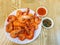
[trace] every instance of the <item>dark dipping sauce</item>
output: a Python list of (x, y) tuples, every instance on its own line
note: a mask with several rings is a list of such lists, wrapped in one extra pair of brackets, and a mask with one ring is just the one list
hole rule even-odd
[(50, 27), (52, 23), (49, 19), (45, 19), (44, 21), (43, 19), (43, 25), (46, 27)]

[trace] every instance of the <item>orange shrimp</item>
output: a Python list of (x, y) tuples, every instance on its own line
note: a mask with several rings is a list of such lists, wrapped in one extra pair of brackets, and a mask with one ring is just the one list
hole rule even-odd
[(6, 32), (11, 32), (13, 29), (12, 23), (10, 23), (6, 25)]
[(35, 30), (38, 29), (38, 25), (34, 25), (34, 28)]
[(21, 30), (21, 27), (19, 26), (14, 26), (14, 30)]
[(30, 31), (29, 28), (30, 27), (25, 26), (25, 30), (27, 33), (28, 35)]
[(26, 37), (24, 33), (20, 33), (18, 36), (18, 38), (22, 41), (26, 39)]
[(13, 25), (16, 27), (21, 26), (25, 26), (25, 24), (20, 22), (20, 21), (17, 20), (13, 22)]
[(17, 20), (16, 19), (13, 23), (14, 26), (20, 26), (20, 22)]
[(22, 11), (20, 10), (18, 10), (16, 14), (17, 18), (21, 16), (22, 16)]
[(41, 20), (38, 16), (36, 19), (35, 17), (35, 23), (39, 24)]
[(32, 14), (28, 14), (28, 16), (32, 17), (34, 15)]
[(35, 31), (38, 27), (39, 26), (35, 23), (31, 23), (30, 25), (30, 29), (33, 28), (34, 28)]
[(31, 23), (35, 23), (35, 21), (33, 17), (29, 20), (31, 20)]
[(36, 14), (35, 12), (34, 15), (35, 23), (39, 24), (41, 20)]
[(26, 15), (28, 15), (30, 10), (28, 9), (30, 8), (27, 8)]
[(30, 10), (29, 9), (28, 7), (26, 11), (26, 13), (25, 11), (23, 15), (28, 15)]
[(19, 32), (21, 31), (19, 30), (13, 30), (10, 34), (10, 35), (12, 38), (16, 38), (17, 37)]
[(30, 40), (33, 39), (34, 35), (34, 28), (33, 28), (29, 31), (29, 34), (27, 34), (28, 32), (26, 32), (26, 37), (26, 38)]
[(12, 15), (10, 15), (7, 20), (7, 22), (12, 22), (16, 20), (17, 19), (16, 16)]

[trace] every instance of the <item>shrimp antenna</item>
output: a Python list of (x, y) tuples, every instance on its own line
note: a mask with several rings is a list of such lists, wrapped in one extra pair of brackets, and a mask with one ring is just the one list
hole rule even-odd
[(27, 8), (26, 15), (28, 15), (30, 10), (31, 9)]
[(36, 12), (35, 11), (34, 16), (36, 16)]

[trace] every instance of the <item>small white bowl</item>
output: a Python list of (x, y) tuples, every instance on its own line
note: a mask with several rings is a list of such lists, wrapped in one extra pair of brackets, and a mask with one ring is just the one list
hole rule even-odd
[[(54, 25), (54, 23), (52, 19), (48, 17), (46, 17), (42, 19), (42, 25), (44, 28), (49, 29), (53, 27)], [(52, 23), (50, 27), (47, 27), (43, 25), (43, 21), (46, 19), (47, 19), (51, 21), (51, 23)]]
[[(37, 8), (36, 12), (38, 15), (38, 16), (43, 17), (45, 17), (47, 15), (48, 11), (46, 7), (42, 6), (41, 6)], [(46, 14), (44, 15), (43, 16), (38, 14), (37, 10), (40, 8), (44, 8), (46, 10)]]

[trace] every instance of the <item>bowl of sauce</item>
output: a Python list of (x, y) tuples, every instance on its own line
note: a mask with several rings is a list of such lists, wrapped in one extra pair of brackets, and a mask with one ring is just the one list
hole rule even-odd
[(39, 16), (43, 17), (47, 15), (47, 9), (45, 7), (41, 6), (39, 7), (38, 7), (36, 11)]
[(49, 29), (53, 27), (54, 23), (52, 19), (48, 17), (46, 17), (42, 19), (42, 24), (44, 28)]

